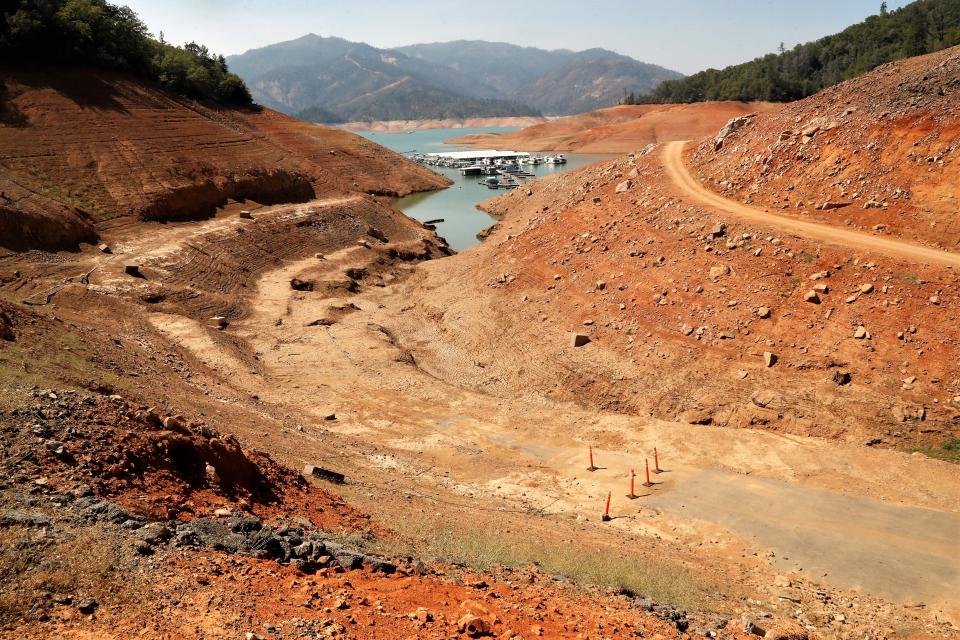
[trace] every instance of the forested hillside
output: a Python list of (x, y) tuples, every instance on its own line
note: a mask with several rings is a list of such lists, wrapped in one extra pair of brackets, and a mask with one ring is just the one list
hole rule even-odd
[(241, 106), (251, 104), (251, 97), (243, 80), (228, 71), (224, 57), (211, 54), (206, 47), (193, 43), (178, 47), (153, 39), (144, 24), (132, 10), (125, 6), (117, 6), (102, 0), (14, 0), (4, 3), (0, 23), (0, 58), (10, 61), (17, 60), (20, 65), (91, 66), (130, 73), (158, 83), (168, 89), (191, 98)]
[(718, 70), (709, 69), (680, 80), (665, 81), (647, 94), (627, 96), (625, 103), (676, 103), (718, 100), (759, 101), (791, 101), (810, 96), (824, 88), (863, 74), (880, 65), (892, 61), (932, 52), (960, 44), (960, 0), (919, 0), (895, 11), (888, 11), (885, 2), (880, 6), (880, 13), (837, 34), (785, 50), (752, 61)]

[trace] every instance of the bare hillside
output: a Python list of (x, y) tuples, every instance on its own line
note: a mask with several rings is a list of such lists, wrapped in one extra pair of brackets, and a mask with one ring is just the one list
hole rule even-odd
[(316, 197), (354, 193), (395, 195), (444, 186), (445, 180), (356, 135), (306, 123), (269, 110), (215, 110), (149, 87), (132, 79), (101, 71), (23, 73), (7, 69), (2, 74), (6, 99), (0, 131), (0, 159), (3, 199), (0, 203), (0, 244), (13, 248), (75, 248), (78, 242), (93, 242), (104, 228), (137, 220), (152, 221), (198, 219), (210, 216), (230, 200), (248, 199), (263, 204), (307, 201)]
[(960, 164), (955, 160), (960, 149), (960, 46), (948, 50), (881, 66), (872, 72), (770, 113), (735, 123), (690, 150), (688, 161), (702, 180), (723, 195), (793, 215), (878, 234), (895, 236), (955, 250), (960, 246), (960, 193)]

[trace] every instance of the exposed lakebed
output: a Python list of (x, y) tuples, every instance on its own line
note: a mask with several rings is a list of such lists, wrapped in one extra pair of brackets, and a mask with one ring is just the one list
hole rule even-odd
[[(479, 243), (476, 234), (496, 222), (489, 216), (475, 207), (479, 203), (505, 192), (501, 190), (491, 190), (479, 184), (480, 178), (476, 176), (463, 177), (457, 169), (435, 167), (434, 170), (450, 178), (454, 182), (449, 188), (438, 191), (414, 194), (394, 201), (394, 206), (415, 219), (423, 221), (443, 218), (444, 222), (437, 224), (437, 232), (446, 239), (453, 249), (460, 251)], [(370, 131), (359, 133), (375, 142), (400, 153), (433, 153), (470, 149), (466, 146), (444, 144), (444, 140), (465, 135), (487, 133), (507, 133), (518, 128), (494, 128), (425, 129), (406, 133), (389, 133)], [(564, 165), (549, 165), (525, 166), (526, 170), (540, 177), (590, 164), (611, 157), (606, 155), (565, 153), (568, 163)]]

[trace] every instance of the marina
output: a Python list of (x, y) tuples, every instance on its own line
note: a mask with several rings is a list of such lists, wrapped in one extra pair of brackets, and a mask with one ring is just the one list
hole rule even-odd
[(610, 156), (592, 154), (530, 153), (514, 151), (478, 150), (445, 144), (443, 140), (474, 133), (505, 133), (514, 129), (500, 128), (445, 129), (425, 129), (402, 134), (378, 132), (363, 132), (364, 136), (392, 149), (449, 178), (453, 183), (449, 188), (431, 192), (413, 194), (393, 201), (393, 205), (411, 217), (436, 227), (437, 232), (447, 240), (452, 248), (461, 251), (478, 243), (477, 234), (496, 222), (476, 205), (507, 190), (516, 188), (540, 178), (602, 160)]
[(478, 184), (489, 189), (511, 189), (519, 187), (529, 179), (537, 176), (523, 167), (534, 167), (546, 164), (555, 166), (567, 164), (566, 158), (562, 153), (551, 156), (533, 155), (527, 152), (488, 149), (426, 153), (409, 153), (410, 159), (425, 166), (455, 169), (464, 177), (477, 176), (488, 176), (481, 179)]

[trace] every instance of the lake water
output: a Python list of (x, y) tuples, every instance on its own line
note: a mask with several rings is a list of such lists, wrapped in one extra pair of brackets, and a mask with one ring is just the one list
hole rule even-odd
[[(478, 243), (476, 234), (496, 222), (489, 215), (475, 208), (476, 204), (506, 192), (502, 190), (491, 190), (479, 184), (481, 178), (476, 176), (462, 177), (459, 170), (439, 167), (431, 168), (454, 181), (449, 188), (432, 192), (420, 193), (396, 200), (394, 206), (417, 220), (424, 221), (442, 218), (444, 222), (437, 224), (437, 233), (445, 238), (453, 249), (460, 251)], [(479, 133), (506, 133), (517, 128), (467, 128), (463, 129), (426, 129), (407, 133), (361, 132), (363, 136), (377, 143), (400, 153), (430, 153), (463, 150), (471, 148), (466, 146), (443, 144), (444, 140), (464, 135)], [(610, 156), (587, 154), (564, 153), (569, 162), (565, 165), (552, 165), (524, 166), (526, 170), (538, 176), (544, 176), (603, 160)]]

